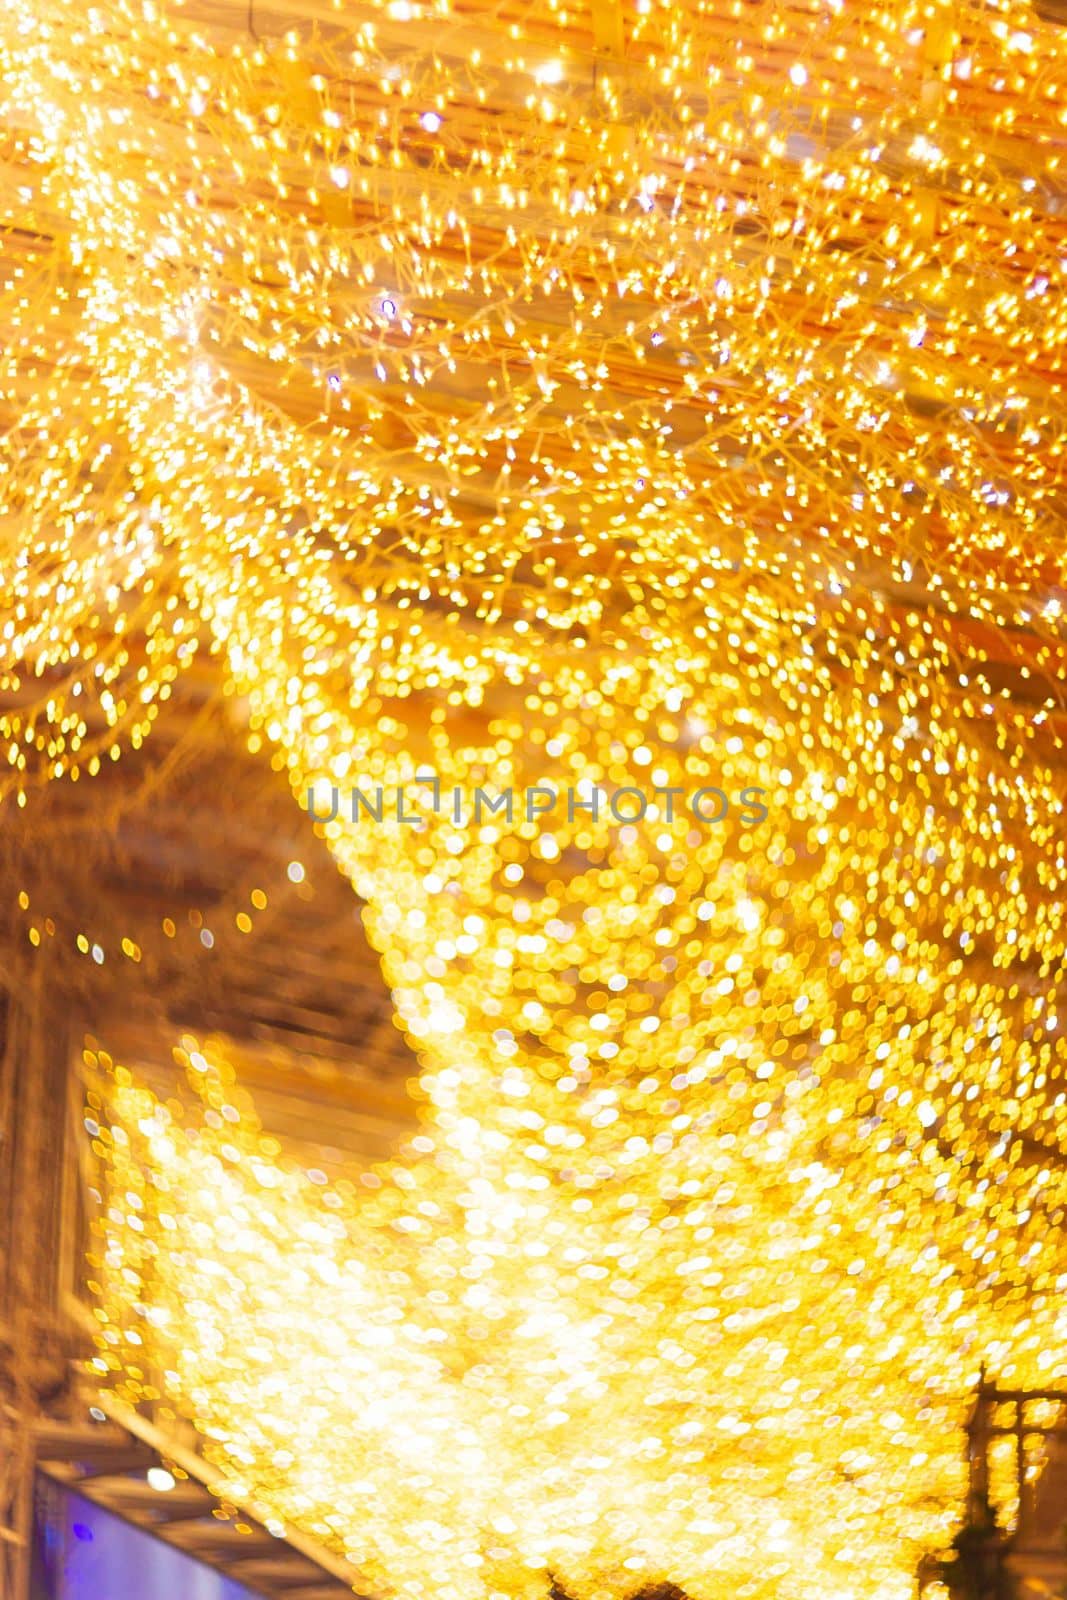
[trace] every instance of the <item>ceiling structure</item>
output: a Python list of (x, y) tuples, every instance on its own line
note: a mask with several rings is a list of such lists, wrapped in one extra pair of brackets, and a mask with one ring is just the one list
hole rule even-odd
[(83, 1027), (161, 1070), (179, 1033), (187, 1028), (224, 1035), (245, 1049), (250, 1081), (274, 1094), (285, 1130), (306, 1141), (327, 1124), (345, 1149), (383, 1157), (412, 1118), (405, 1084), (417, 1066), (397, 1027), (377, 957), (367, 944), (358, 902), (279, 775), (264, 758), (251, 757), (217, 675), (206, 670), (185, 676), (144, 748), (86, 785), (51, 787), (34, 810), (10, 816), (0, 844), (0, 928), (12, 955), (33, 953), (59, 992), (75, 996)]
[[(49, 1484), (81, 1496), (269, 1600), (333, 1600), (352, 1591), (349, 1573), (328, 1554), (293, 1534), (286, 1540), (244, 1516), (238, 1508), (210, 1491), (204, 1482), (205, 1468), (198, 1455), (150, 1422), (105, 1399), (110, 1415), (100, 1408), (97, 1396), (86, 1397), (83, 1421), (46, 1421), (38, 1425), (35, 1442), (37, 1470)], [(148, 1474), (162, 1472), (170, 1488), (155, 1488)]]
[[(18, 996), (33, 970), (43, 983), (43, 1015), (69, 1016), (72, 1048), (100, 1037), (164, 1098), (183, 1091), (171, 1046), (189, 1026), (225, 1039), (268, 1127), (291, 1157), (335, 1177), (391, 1157), (415, 1131), (414, 1105), (407, 1087), (417, 1063), (394, 1023), (393, 1004), (363, 930), (359, 903), (270, 763), (249, 755), (217, 674), (208, 669), (185, 675), (147, 746), (82, 789), (55, 785), (35, 812), (9, 815), (0, 839), (0, 937), (6, 986)], [(291, 1529), (271, 1533), (228, 1495), (211, 1492), (217, 1476), (202, 1458), (194, 1431), (157, 1406), (136, 1413), (79, 1382), (73, 1393), (59, 1393), (34, 1429), (31, 1466), (49, 1482), (77, 1493), (270, 1600), (316, 1600), (351, 1592), (355, 1574), (329, 1551)], [(93, 1206), (81, 1135), (73, 1152), (86, 1176), (62, 1235), (61, 1280), (74, 1291), (62, 1304), (64, 1343), (79, 1368), (92, 1348), (93, 1321), (86, 1296), (84, 1258)], [(162, 1495), (145, 1479), (148, 1469), (161, 1466), (178, 1475), (177, 1488)], [(71, 1085), (72, 1110), (79, 1128), (87, 1083), (79, 1074)], [(0, 1356), (10, 1332), (0, 1294)]]

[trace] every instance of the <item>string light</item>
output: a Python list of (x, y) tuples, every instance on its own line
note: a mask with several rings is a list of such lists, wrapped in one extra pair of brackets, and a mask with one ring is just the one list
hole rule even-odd
[[(1059, 111), (1063, 31), (1014, 0), (994, 8), (897, 0), (872, 12), (832, 4), (740, 20), (729, 8), (637, 7), (614, 55), (573, 8), (504, 28), (486, 7), (373, 5), (376, 20), (309, 41), (215, 36), (170, 6), (118, 0), (106, 16), (14, 0), (0, 21), (4, 127), (21, 182), (4, 199), (0, 403), (19, 426), (4, 433), (0, 732), (11, 795), (94, 770), (143, 738), (194, 650), (213, 649), (302, 804), (310, 786), (592, 786), (660, 793), (639, 822), (558, 807), (549, 823), (425, 810), (421, 825), (336, 818), (319, 828), (355, 888), (421, 1071), (424, 1125), (406, 1158), (326, 1186), (284, 1161), (216, 1051), (186, 1040), (180, 1055), (200, 1093), (182, 1119), (102, 1055), (92, 1114), (101, 1178), (98, 1375), (136, 1403), (166, 1396), (197, 1423), (235, 1495), (330, 1542), (384, 1594), (615, 1600), (666, 1579), (693, 1595), (904, 1599), (922, 1554), (945, 1547), (962, 1509), (961, 1421), (980, 1366), (1016, 1384), (1064, 1382), (1065, 1107), (1060, 1016), (1064, 945), (1061, 748), (1063, 550), (1057, 500), (1063, 443)], [(700, 826), (661, 797), (706, 786), (766, 791), (766, 823)]]
[[(336, 1189), (327, 1216), (247, 1113), (217, 1130), (193, 1115), (188, 1137), (171, 1126), (172, 1112), (123, 1078), (98, 1152), (106, 1171), (103, 1365), (131, 1401), (152, 1397), (144, 1347), (216, 1453), (270, 1511), (336, 1543), (375, 1587), (428, 1596), (442, 1581), (466, 1595), (544, 1594), (549, 1571), (581, 1600), (670, 1579), (695, 1596), (738, 1593), (910, 1594), (919, 1555), (946, 1542), (963, 1492), (959, 1431), (981, 1361), (1018, 1383), (1062, 1380), (1066, 1361), (1055, 1285), (1063, 1279), (1063, 1089), (1055, 1061), (1062, 948), (1024, 909), (1057, 880), (1058, 824), (1039, 810), (1052, 795), (960, 736), (934, 679), (836, 684), (832, 667), (811, 657), (802, 701), (777, 622), (743, 640), (728, 618), (709, 651), (719, 663), (717, 695), (684, 693), (675, 662), (559, 667), (544, 694), (524, 681), (515, 655), (493, 683), (413, 642), (385, 647), (375, 606), (359, 639), (368, 671), (347, 705), (314, 682), (293, 683), (284, 641), (245, 662), (253, 724), (292, 697), (302, 710), (287, 734), (296, 792), (329, 776), (335, 748), (352, 755), (347, 778), (368, 790), (433, 765), (442, 788), (593, 773), (610, 787), (651, 765), (664, 792), (718, 777), (726, 791), (759, 782), (772, 802), (764, 833), (649, 815), (638, 828), (582, 813), (552, 817), (553, 851), (538, 826), (510, 828), (426, 807), (423, 827), (336, 818), (321, 829), (360, 893), (405, 1029), (423, 1059), (424, 1157)], [(411, 749), (418, 661), (437, 698), (424, 756)], [(187, 1044), (221, 1076), (220, 1096), (243, 1107), (226, 1065)], [(389, 1339), (387, 1371), (358, 1353)]]

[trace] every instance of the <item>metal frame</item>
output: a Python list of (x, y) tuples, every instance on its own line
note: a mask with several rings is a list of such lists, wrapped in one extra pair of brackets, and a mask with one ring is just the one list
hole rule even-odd
[[(36, 1428), (34, 1440), (36, 1470), (47, 1481), (78, 1494), (188, 1556), (220, 1572), (270, 1600), (335, 1600), (352, 1595), (356, 1574), (343, 1560), (293, 1530), (277, 1536), (209, 1484), (215, 1475), (196, 1452), (176, 1442), (166, 1431), (111, 1396), (87, 1392), (80, 1407), (80, 1421), (41, 1421)], [(177, 1479), (174, 1489), (162, 1492), (151, 1487), (146, 1478), (147, 1470), (164, 1465)], [(106, 1420), (91, 1420), (89, 1405)]]
[[(37, 1474), (84, 1496), (272, 1600), (334, 1600), (355, 1590), (359, 1576), (345, 1561), (294, 1530), (278, 1538), (239, 1503), (177, 1427), (164, 1427), (77, 1376), (91, 1345), (91, 1317), (79, 1293), (78, 1263), (84, 1254), (86, 1220), (82, 1192), (86, 1151), (82, 1124), (84, 1088), (76, 1050), (71, 1006), (38, 965), (10, 974), (6, 990), (0, 987), (0, 1600), (30, 1600), (35, 1482)], [(148, 1485), (144, 1472), (153, 1465), (166, 1465), (180, 1479), (173, 1492), (160, 1494)]]

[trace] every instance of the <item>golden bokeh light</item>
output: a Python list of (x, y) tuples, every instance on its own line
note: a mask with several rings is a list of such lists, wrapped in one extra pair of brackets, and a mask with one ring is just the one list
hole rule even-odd
[[(103, 1198), (95, 1273), (101, 1382), (193, 1418), (236, 1496), (329, 1542), (384, 1596), (616, 1600), (668, 1580), (694, 1598), (905, 1600), (922, 1556), (946, 1547), (962, 1512), (961, 1423), (980, 1367), (1018, 1386), (1067, 1381), (1060, 1289), (1067, 1280), (1067, 1095), (1063, 1063), (1062, 488), (1067, 34), (1027, 3), (680, 3), (300, 5), (288, 31), (239, 7), (119, 0), (107, 9), (10, 0), (0, 23), (7, 186), (2, 197), (0, 792), (28, 806), (42, 782), (87, 778), (143, 740), (194, 655), (217, 655), (254, 749), (268, 749), (300, 805), (339, 794), (338, 816), (316, 824), (355, 890), (420, 1069), (421, 1134), (390, 1166), (322, 1185), (264, 1134), (222, 1050), (182, 1043), (195, 1095), (163, 1105), (99, 1050), (90, 1119)], [(542, 815), (472, 814), (475, 790), (555, 793)], [(350, 814), (349, 792), (404, 789), (420, 820)], [(720, 821), (694, 814), (685, 798), (707, 788), (731, 801)], [(627, 789), (645, 810), (630, 823), (605, 803)], [(758, 790), (765, 817), (733, 803)]]

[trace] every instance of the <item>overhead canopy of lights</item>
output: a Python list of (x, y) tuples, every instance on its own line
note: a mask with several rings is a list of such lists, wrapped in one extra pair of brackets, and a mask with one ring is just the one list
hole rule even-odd
[[(48, 781), (86, 781), (145, 737), (196, 653), (216, 653), (256, 749), (269, 748), (355, 888), (422, 1073), (423, 1131), (392, 1166), (324, 1185), (293, 1165), (260, 1126), (222, 1050), (185, 1039), (189, 1101), (162, 1103), (101, 1051), (89, 1122), (104, 1198), (95, 1271), (101, 1381), (195, 1419), (235, 1494), (331, 1543), (382, 1596), (615, 1600), (667, 1581), (693, 1596), (905, 1600), (922, 1554), (946, 1547), (962, 1509), (961, 1422), (981, 1365), (1016, 1385), (1065, 1381), (1067, 1097), (1063, 1069), (1062, 477), (1067, 33), (1024, 3), (663, 3), (294, 5), (290, 14), (145, 0), (100, 7), (11, 0), (0, 21), (4, 150), (0, 380), (0, 725), (5, 803), (29, 807)], [(507, 814), (470, 798), (534, 789), (552, 802)], [(402, 789), (411, 814), (350, 804)]]

